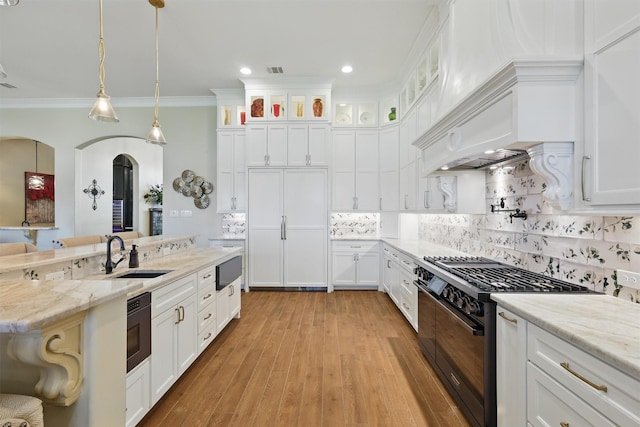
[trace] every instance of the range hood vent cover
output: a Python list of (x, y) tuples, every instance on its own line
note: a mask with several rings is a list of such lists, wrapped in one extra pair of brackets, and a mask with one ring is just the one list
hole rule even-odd
[(527, 159), (529, 156), (526, 150), (521, 149), (503, 148), (490, 153), (484, 153), (476, 156), (459, 158), (454, 161), (447, 164), (448, 170), (478, 170), (490, 168), (492, 166), (503, 166), (520, 160)]

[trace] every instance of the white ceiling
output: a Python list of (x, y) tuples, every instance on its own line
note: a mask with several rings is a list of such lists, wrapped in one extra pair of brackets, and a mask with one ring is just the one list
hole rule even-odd
[[(165, 0), (166, 7), (159, 10), (160, 48), (160, 96), (184, 97), (191, 96), (212, 96), (211, 88), (241, 88), (239, 68), (244, 65), (253, 68), (253, 78), (268, 77), (266, 67), (282, 66), (286, 77), (317, 77), (334, 79), (333, 88), (376, 88), (395, 84), (406, 68), (409, 54), (436, 0)], [(21, 0), (18, 6), (0, 8), (0, 62), (9, 76), (0, 83), (10, 83), (18, 88), (10, 89), (0, 86), (0, 101), (60, 98), (94, 98), (99, 86), (98, 70), (99, 0)], [(154, 41), (155, 9), (145, 0), (103, 0), (105, 48), (106, 91), (113, 99), (129, 97), (154, 97), (155, 61)], [(339, 69), (345, 64), (351, 64), (354, 72), (344, 76)]]

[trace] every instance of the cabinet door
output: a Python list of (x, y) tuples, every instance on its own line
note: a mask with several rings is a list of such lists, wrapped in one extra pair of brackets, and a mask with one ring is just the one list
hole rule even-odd
[(417, 205), (417, 209), (432, 212), (441, 212), (445, 210), (444, 203), (444, 195), (438, 187), (438, 177), (433, 175), (429, 175), (426, 177), (420, 177), (419, 182), (419, 187)]
[(248, 249), (248, 286), (283, 286), (283, 280), (283, 228), (284, 224), (283, 205), (283, 173), (282, 169), (249, 170), (249, 207), (248, 224), (249, 228)]
[(287, 125), (268, 125), (267, 150), (267, 166), (286, 166), (287, 162)]
[(285, 223), (284, 246), (284, 286), (327, 286), (327, 172), (323, 169), (289, 169), (284, 172), (284, 209)]
[(356, 276), (358, 285), (369, 286), (377, 286), (380, 282), (380, 275), (379, 273), (380, 269), (379, 254), (376, 252), (368, 252), (364, 253), (356, 253)]
[(245, 154), (246, 164), (248, 166), (263, 166), (267, 165), (267, 125), (256, 125), (252, 124), (246, 126), (245, 137), (246, 150)]
[(230, 296), (232, 291), (231, 286), (228, 286), (223, 289), (217, 292), (216, 299), (216, 314), (217, 330), (219, 334), (225, 326), (229, 323), (230, 319)]
[(242, 280), (238, 279), (229, 286), (233, 289), (229, 299), (229, 315), (230, 319), (234, 317), (239, 317), (241, 306), (241, 281)]
[(383, 130), (380, 135), (380, 145), (379, 149), (380, 155), (380, 204), (379, 209), (382, 211), (389, 211), (394, 212), (398, 210), (399, 178), (399, 142), (398, 127)]
[(177, 365), (178, 367), (177, 356), (177, 333), (176, 322), (178, 321), (179, 311), (177, 307), (164, 311), (152, 319), (152, 344), (151, 367), (151, 393), (152, 405), (157, 402), (178, 378)]
[(329, 161), (329, 149), (330, 145), (329, 134), (330, 136), (329, 126), (325, 125), (309, 125), (308, 134), (308, 145), (309, 165), (320, 166), (328, 165)]
[(526, 425), (526, 371), (527, 367), (526, 326), (525, 320), (500, 306), (496, 307), (496, 377), (497, 399), (497, 413), (498, 427), (505, 427), (521, 425)]
[(332, 281), (334, 285), (356, 285), (356, 254), (349, 252), (334, 252), (332, 258)]
[(288, 160), (287, 162), (289, 166), (306, 166), (308, 163), (308, 126), (303, 124), (298, 125), (288, 125), (287, 148), (287, 154)]
[(355, 156), (356, 182), (356, 194), (355, 208), (360, 211), (375, 211), (379, 210), (379, 166), (378, 139), (378, 132), (360, 131), (356, 135), (356, 152)]
[(233, 132), (219, 132), (217, 136), (217, 190), (217, 212), (226, 212), (231, 211), (232, 207), (234, 192), (234, 136)]
[(383, 282), (383, 287), (386, 293), (390, 294), (391, 285), (392, 279), (392, 272), (391, 265), (392, 261), (389, 255), (384, 257), (383, 276), (382, 278)]
[(178, 331), (177, 336), (177, 351), (178, 375), (181, 375), (194, 361), (198, 354), (197, 311), (197, 299), (195, 294), (184, 300), (178, 305), (181, 312), (181, 319), (176, 326)]
[(356, 194), (355, 185), (355, 132), (349, 131), (343, 132), (334, 132), (333, 138), (333, 209), (350, 211), (355, 209), (355, 199)]
[(640, 158), (640, 145), (638, 139), (640, 132), (640, 68), (639, 54), (640, 42), (640, 9), (637, 2), (617, 2), (610, 6), (597, 1), (585, 2), (585, 51), (585, 159), (578, 159), (577, 167), (586, 168), (582, 171), (585, 181), (577, 191), (589, 205), (618, 205), (640, 204), (640, 170), (637, 163)]
[(144, 416), (150, 410), (150, 369), (149, 360), (146, 360), (139, 365), (135, 367), (132, 371), (127, 374), (126, 385), (126, 427), (134, 427)]
[(233, 211), (246, 211), (246, 176), (245, 153), (245, 132), (237, 132), (234, 136), (234, 152), (233, 161), (234, 165), (233, 196), (234, 197), (232, 207)]
[(401, 301), (401, 294), (400, 296), (401, 288), (401, 283), (402, 269), (397, 262), (391, 262), (390, 283), (390, 297), (399, 308)]

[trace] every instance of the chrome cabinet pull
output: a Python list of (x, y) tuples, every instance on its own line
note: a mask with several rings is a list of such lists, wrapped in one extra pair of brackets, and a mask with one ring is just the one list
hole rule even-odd
[(211, 315), (213, 314), (209, 313), (202, 319), (206, 321), (207, 320), (213, 316)]
[(382, 197), (380, 197), (379, 200), (379, 210), (382, 211)]
[(306, 157), (306, 164), (307, 166), (311, 165), (311, 158), (310, 154), (307, 154)]
[(202, 300), (205, 300), (211, 297), (213, 295), (210, 293), (208, 294), (202, 298), (204, 299)]
[(203, 341), (205, 341), (209, 339), (212, 335), (210, 331), (203, 339)]
[(428, 194), (429, 196), (429, 192), (430, 191), (426, 190), (424, 192), (424, 205), (425, 209), (429, 209), (430, 208), (429, 203), (429, 199)]
[(284, 216), (281, 216), (281, 240), (284, 240)]
[(406, 210), (408, 209), (407, 198), (408, 200), (408, 195), (404, 195), (404, 209)]
[(285, 216), (283, 216), (283, 228), (284, 236), (283, 240), (286, 240), (287, 238), (287, 217)]
[(391, 264), (391, 260), (387, 260), (387, 268), (391, 269), (389, 268), (391, 268), (390, 262)]
[(570, 367), (568, 362), (561, 362), (560, 364), (563, 368), (576, 377), (590, 386), (600, 391), (607, 392), (607, 386), (603, 385), (599, 385), (589, 380), (583, 376), (572, 369)]
[(581, 185), (582, 197), (583, 201), (591, 202), (591, 198), (589, 197), (585, 197), (585, 161), (587, 160), (591, 160), (591, 156), (589, 155), (585, 155), (582, 159), (581, 183)]
[(210, 273), (206, 274), (204, 277), (203, 275), (203, 279), (207, 279), (211, 277), (212, 275), (213, 274)]
[(355, 195), (353, 198), (353, 209), (356, 210), (357, 208), (357, 198)]
[(507, 321), (514, 324), (517, 324), (517, 319), (510, 318), (503, 312), (499, 312), (498, 315)]

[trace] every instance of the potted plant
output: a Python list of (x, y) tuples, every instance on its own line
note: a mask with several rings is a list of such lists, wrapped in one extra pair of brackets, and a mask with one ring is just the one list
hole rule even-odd
[(156, 204), (161, 205), (163, 204), (163, 184), (154, 184), (156, 185), (151, 185), (147, 193), (144, 194), (145, 202), (154, 205)]

